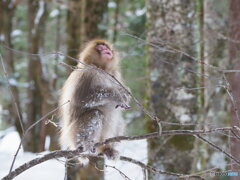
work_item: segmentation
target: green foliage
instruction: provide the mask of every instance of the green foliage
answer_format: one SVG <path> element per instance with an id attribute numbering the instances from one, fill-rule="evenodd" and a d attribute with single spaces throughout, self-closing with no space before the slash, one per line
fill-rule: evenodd
<path id="1" fill-rule="evenodd" d="M 179 135 L 177 136 L 175 136 L 170 139 L 169 143 L 175 147 L 177 151 L 185 151 L 193 149 L 193 145 L 192 141 L 193 142 L 195 138 L 193 136 Z"/>
<path id="2" fill-rule="evenodd" d="M 147 82 L 147 63 L 145 53 L 145 45 L 141 44 L 140 44 L 135 40 L 131 38 L 124 36 L 120 36 L 121 41 L 117 42 L 119 43 L 119 48 L 122 59 L 121 64 L 121 68 L 123 76 L 123 78 L 127 86 L 130 88 L 133 95 L 135 97 L 141 102 L 144 103 L 144 97 L 146 92 Z M 128 128 L 128 133 L 131 134 L 138 134 L 146 132 L 145 131 L 144 125 L 145 126 L 144 116 L 139 112 L 139 110 L 136 105 L 137 104 L 132 103 L 131 105 L 132 109 L 124 113 L 129 125 Z M 127 118 L 127 117 L 131 117 L 132 118 Z M 138 114 L 138 116 L 135 115 Z"/>

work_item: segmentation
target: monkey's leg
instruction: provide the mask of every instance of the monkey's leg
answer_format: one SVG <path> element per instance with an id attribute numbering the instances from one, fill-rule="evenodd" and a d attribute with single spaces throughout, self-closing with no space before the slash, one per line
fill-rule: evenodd
<path id="1" fill-rule="evenodd" d="M 96 142 L 100 141 L 100 136 L 101 134 L 103 121 L 104 117 L 103 113 L 100 110 L 94 109 L 87 111 L 81 115 L 79 125 L 77 129 L 77 139 L 76 137 L 78 147 L 82 146 L 84 149 L 85 150 L 89 151 L 89 150 L 93 151 L 93 146 Z"/>

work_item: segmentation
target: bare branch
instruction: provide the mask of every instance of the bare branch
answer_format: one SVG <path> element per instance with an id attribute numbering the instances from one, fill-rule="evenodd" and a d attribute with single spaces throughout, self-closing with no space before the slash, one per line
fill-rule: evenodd
<path id="1" fill-rule="evenodd" d="M 82 156 L 86 157 L 93 156 L 93 155 L 84 154 L 80 154 L 83 152 L 82 149 L 78 149 L 74 150 L 70 150 L 64 151 L 65 150 L 54 151 L 43 156 L 44 157 L 36 158 L 20 166 L 3 178 L 2 180 L 10 180 L 14 178 L 23 172 L 39 164 L 49 160 L 63 157 L 67 158 L 70 157 Z M 182 177 L 186 178 L 187 177 L 193 177 L 201 179 L 204 179 L 199 176 L 195 175 L 188 175 L 176 173 L 162 171 L 150 166 L 146 165 L 143 163 L 134 159 L 127 157 L 123 156 L 120 156 L 120 160 L 130 162 L 139 166 L 142 168 L 146 169 L 153 172 L 154 173 L 162 174 L 172 176 L 176 176 L 180 178 Z M 104 156 L 94 156 L 102 158 Z"/>
<path id="2" fill-rule="evenodd" d="M 46 119 L 46 118 L 54 113 L 60 108 L 70 102 L 71 101 L 68 101 L 63 104 L 54 109 L 45 115 L 37 121 L 30 126 L 25 132 L 22 137 L 16 152 L 13 159 L 9 172 L 10 174 L 12 170 L 17 156 L 21 147 L 23 141 L 25 136 L 32 128 L 43 120 Z"/>
<path id="3" fill-rule="evenodd" d="M 136 136 L 119 136 L 107 139 L 105 141 L 101 142 L 95 144 L 95 148 L 96 147 L 110 143 L 115 142 L 117 142 L 125 140 L 131 141 L 132 140 L 139 140 L 144 139 L 155 138 L 157 137 L 171 135 L 171 136 L 176 135 L 195 135 L 204 134 L 208 134 L 221 131 L 230 131 L 234 128 L 232 127 L 225 127 L 223 128 L 218 128 L 207 130 L 174 130 L 162 131 L 162 134 L 160 134 L 157 132 L 150 133 Z"/>
<path id="4" fill-rule="evenodd" d="M 199 138 L 199 139 L 208 144 L 215 149 L 223 153 L 224 154 L 230 159 L 234 161 L 239 165 L 240 165 L 240 160 L 237 159 L 230 154 L 228 153 L 224 150 L 219 147 L 213 143 L 209 141 L 205 138 L 203 138 L 203 137 L 199 135 L 195 135 L 195 137 Z"/>
<path id="5" fill-rule="evenodd" d="M 25 130 L 24 129 L 23 120 L 22 120 L 20 111 L 15 97 L 12 91 L 10 83 L 8 78 L 8 74 L 6 70 L 2 55 L 0 54 L 1 63 L 3 68 L 4 74 L 5 79 L 6 79 L 9 91 L 10 92 L 12 101 L 15 107 L 15 109 L 17 113 L 20 124 L 23 134 L 24 134 Z"/>
<path id="6" fill-rule="evenodd" d="M 129 177 L 117 168 L 115 166 L 105 165 L 105 167 L 109 168 L 107 167 L 114 169 L 119 172 L 120 175 L 126 180 L 131 180 Z"/>
<path id="7" fill-rule="evenodd" d="M 153 172 L 154 173 L 162 174 L 170 176 L 175 176 L 181 178 L 181 177 L 184 178 L 182 177 L 186 178 L 195 177 L 193 178 L 204 179 L 199 176 L 195 175 L 189 175 L 177 173 L 168 172 L 162 171 L 150 166 L 146 165 L 143 163 L 134 159 L 128 157 L 122 156 L 121 155 L 120 160 L 121 160 L 125 161 L 130 162 L 139 166 L 145 169 L 149 169 L 148 170 Z"/>
<path id="8" fill-rule="evenodd" d="M 226 77 L 224 73 L 221 75 L 223 76 L 223 80 L 225 84 L 225 85 L 224 87 L 228 94 L 231 102 L 233 106 L 233 109 L 235 113 L 238 123 L 239 126 L 240 124 L 239 109 L 238 110 L 237 102 L 232 92 L 232 89 L 229 82 Z"/>

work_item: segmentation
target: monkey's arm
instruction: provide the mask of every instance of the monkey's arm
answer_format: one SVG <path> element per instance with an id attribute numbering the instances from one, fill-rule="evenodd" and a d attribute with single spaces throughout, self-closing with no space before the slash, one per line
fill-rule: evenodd
<path id="1" fill-rule="evenodd" d="M 87 108 L 91 108 L 105 105 L 109 104 L 117 108 L 118 107 L 125 108 L 123 109 L 128 109 L 129 107 L 126 101 L 125 100 L 124 96 L 122 96 L 118 90 L 113 88 L 109 88 L 95 87 L 95 89 L 90 95 L 83 99 L 84 107 Z"/>
<path id="2" fill-rule="evenodd" d="M 118 85 L 118 88 L 117 86 L 119 92 L 122 96 L 124 100 L 126 103 L 127 104 L 128 104 L 131 98 L 130 94 L 131 92 L 131 91 L 124 83 L 122 79 L 122 77 L 120 73 L 118 72 L 116 72 L 115 77 L 121 84 L 122 85 Z"/>

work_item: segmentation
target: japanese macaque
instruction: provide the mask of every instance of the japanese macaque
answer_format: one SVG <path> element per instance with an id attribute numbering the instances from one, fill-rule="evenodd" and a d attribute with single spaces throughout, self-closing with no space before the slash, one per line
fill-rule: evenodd
<path id="1" fill-rule="evenodd" d="M 74 149 L 81 147 L 87 151 L 93 151 L 92 146 L 93 148 L 94 143 L 103 141 L 108 138 L 123 135 L 125 127 L 121 111 L 129 108 L 128 102 L 129 104 L 130 97 L 126 91 L 126 89 L 121 87 L 117 82 L 108 75 L 96 69 L 100 68 L 115 77 L 122 84 L 118 63 L 119 61 L 116 53 L 110 43 L 103 40 L 94 40 L 89 42 L 82 52 L 80 54 L 80 59 L 84 64 L 80 63 L 77 65 L 79 69 L 72 72 L 63 87 L 59 104 L 63 104 L 69 100 L 71 101 L 61 108 L 60 114 L 62 125 L 61 137 L 60 140 L 61 144 L 69 149 Z M 104 154 L 109 159 L 115 159 L 118 157 L 118 153 L 114 148 L 115 144 L 111 144 L 105 145 L 96 149 L 98 153 Z M 86 164 L 87 158 L 80 160 L 82 164 Z"/>

